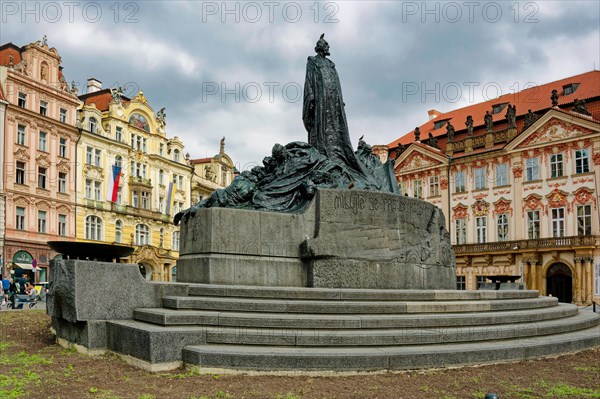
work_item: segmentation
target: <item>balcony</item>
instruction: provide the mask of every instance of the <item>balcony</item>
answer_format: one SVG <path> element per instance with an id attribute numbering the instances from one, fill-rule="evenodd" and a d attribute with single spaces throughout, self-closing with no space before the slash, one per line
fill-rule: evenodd
<path id="1" fill-rule="evenodd" d="M 104 205 L 103 201 L 100 201 L 91 199 L 87 199 L 86 202 L 87 207 L 91 208 L 100 209 L 104 209 Z"/>
<path id="2" fill-rule="evenodd" d="M 137 176 L 130 176 L 129 183 L 131 185 L 140 185 L 148 187 L 152 187 L 151 179 L 141 177 Z"/>
<path id="3" fill-rule="evenodd" d="M 151 209 L 139 208 L 127 205 L 121 205 L 110 202 L 111 211 L 123 214 L 134 216 L 139 216 L 145 218 L 163 221 L 164 222 L 170 222 L 172 217 L 172 216 L 166 214 L 155 209 Z"/>
<path id="4" fill-rule="evenodd" d="M 563 249 L 588 247 L 591 249 L 595 248 L 596 242 L 600 237 L 596 236 L 572 236 L 568 237 L 546 238 L 540 239 L 492 242 L 481 244 L 466 244 L 453 246 L 456 256 L 492 253 L 499 253 L 497 252 L 508 253 L 533 252 L 554 249 Z"/>

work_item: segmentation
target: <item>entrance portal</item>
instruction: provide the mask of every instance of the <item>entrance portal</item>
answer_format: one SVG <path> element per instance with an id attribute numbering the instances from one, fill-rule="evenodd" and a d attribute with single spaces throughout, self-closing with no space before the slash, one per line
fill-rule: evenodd
<path id="1" fill-rule="evenodd" d="M 572 273 L 568 266 L 563 263 L 556 263 L 548 269 L 546 280 L 547 282 L 546 291 L 547 295 L 551 295 L 557 297 L 559 302 L 572 303 Z"/>

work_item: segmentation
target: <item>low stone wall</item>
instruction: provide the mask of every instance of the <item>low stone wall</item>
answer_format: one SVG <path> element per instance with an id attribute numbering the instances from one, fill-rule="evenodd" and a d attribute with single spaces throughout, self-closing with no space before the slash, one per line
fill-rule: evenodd
<path id="1" fill-rule="evenodd" d="M 355 190 L 319 190 L 304 214 L 294 214 L 222 208 L 201 209 L 197 214 L 182 225 L 180 257 L 177 263 L 178 281 L 194 283 L 340 288 L 427 289 L 454 289 L 456 280 L 454 255 L 441 210 L 425 201 L 393 194 Z"/>
<path id="2" fill-rule="evenodd" d="M 125 320 L 133 318 L 134 309 L 145 307 L 160 307 L 163 295 L 186 295 L 188 285 L 171 283 L 148 282 L 140 274 L 138 265 L 78 260 L 59 260 L 52 263 L 49 290 L 47 297 L 47 310 L 52 319 L 52 325 L 58 340 L 81 346 L 90 351 L 103 351 L 106 347 L 106 320 Z"/>

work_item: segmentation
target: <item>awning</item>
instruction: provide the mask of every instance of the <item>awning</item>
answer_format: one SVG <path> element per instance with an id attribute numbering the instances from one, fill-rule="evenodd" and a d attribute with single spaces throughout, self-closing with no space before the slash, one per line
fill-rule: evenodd
<path id="1" fill-rule="evenodd" d="M 14 267 L 17 268 L 32 270 L 33 270 L 33 266 L 31 264 L 21 263 L 13 262 Z"/>

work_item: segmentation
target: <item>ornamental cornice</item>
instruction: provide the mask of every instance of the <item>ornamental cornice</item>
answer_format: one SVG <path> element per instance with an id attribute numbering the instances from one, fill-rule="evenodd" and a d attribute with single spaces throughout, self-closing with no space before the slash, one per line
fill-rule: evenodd
<path id="1" fill-rule="evenodd" d="M 19 161 L 23 161 L 26 162 L 30 160 L 30 155 L 28 151 L 24 148 L 23 147 L 19 147 L 18 149 L 14 151 L 14 158 Z"/>
<path id="2" fill-rule="evenodd" d="M 36 158 L 36 163 L 40 166 L 48 168 L 51 164 L 50 160 L 47 154 L 43 153 L 40 153 Z"/>
<path id="3" fill-rule="evenodd" d="M 70 165 L 70 163 L 65 160 L 61 160 L 57 165 L 57 169 L 61 172 L 69 172 L 71 168 Z"/>

